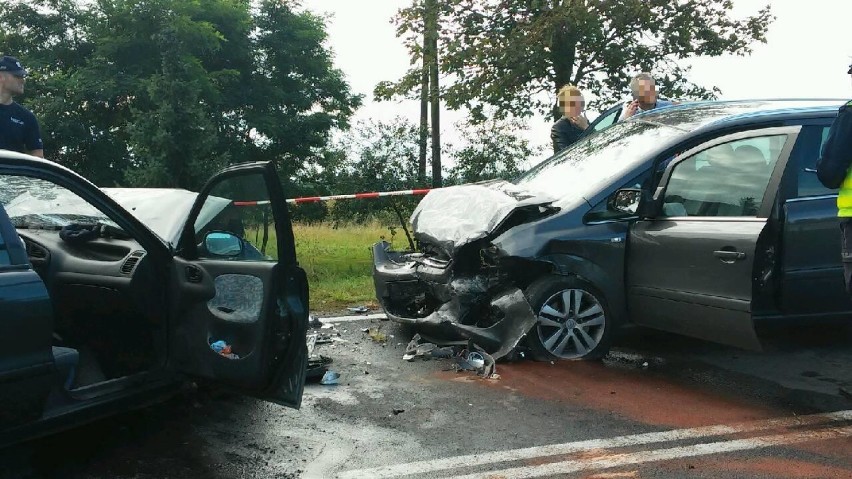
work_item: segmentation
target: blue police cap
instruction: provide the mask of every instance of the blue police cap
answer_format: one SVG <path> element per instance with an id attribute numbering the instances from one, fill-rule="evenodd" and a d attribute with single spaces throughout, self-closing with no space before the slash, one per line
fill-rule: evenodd
<path id="1" fill-rule="evenodd" d="M 24 77 L 28 74 L 25 69 L 20 62 L 15 57 L 9 56 L 3 56 L 0 60 L 0 71 L 7 72 L 11 73 L 16 76 Z"/>

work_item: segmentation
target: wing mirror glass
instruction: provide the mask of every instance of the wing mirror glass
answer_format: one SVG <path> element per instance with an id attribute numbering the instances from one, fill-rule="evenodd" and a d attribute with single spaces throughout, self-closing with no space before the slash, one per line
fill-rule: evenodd
<path id="1" fill-rule="evenodd" d="M 204 241 L 205 248 L 210 255 L 222 257 L 236 257 L 242 255 L 244 246 L 242 240 L 237 236 L 227 232 L 219 231 L 214 231 L 207 234 Z"/>
<path id="2" fill-rule="evenodd" d="M 633 215 L 637 214 L 639 208 L 639 204 L 642 197 L 642 189 L 626 188 L 617 191 L 611 196 L 607 207 L 612 211 Z"/>

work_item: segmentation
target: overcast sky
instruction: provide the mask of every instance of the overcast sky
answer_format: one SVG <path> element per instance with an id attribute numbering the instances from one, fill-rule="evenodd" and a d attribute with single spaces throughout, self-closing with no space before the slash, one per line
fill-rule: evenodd
<path id="1" fill-rule="evenodd" d="M 754 44 L 754 52 L 748 57 L 697 58 L 688 62 L 693 66 L 690 80 L 703 86 L 718 86 L 722 91 L 722 99 L 794 97 L 803 98 L 852 98 L 852 83 L 846 72 L 852 54 L 852 0 L 775 0 L 770 3 L 776 17 L 767 34 L 767 44 Z M 328 24 L 329 46 L 334 52 L 336 66 L 344 72 L 354 91 L 365 95 L 365 104 L 356 115 L 356 119 L 388 120 L 396 116 L 402 116 L 416 123 L 419 116 L 419 105 L 417 101 L 373 102 L 372 90 L 379 81 L 398 79 L 409 67 L 408 55 L 397 38 L 390 19 L 401 5 L 408 4 L 407 0 L 303 0 L 303 6 L 317 12 L 331 15 Z M 529 120 L 526 136 L 536 144 L 549 145 L 549 122 L 542 118 Z M 756 13 L 769 0 L 734 0 L 734 16 L 740 18 Z M 464 116 L 459 112 L 444 112 L 442 116 L 442 136 L 450 141 L 457 138 L 452 124 Z M 548 155 L 548 149 L 534 163 Z"/>

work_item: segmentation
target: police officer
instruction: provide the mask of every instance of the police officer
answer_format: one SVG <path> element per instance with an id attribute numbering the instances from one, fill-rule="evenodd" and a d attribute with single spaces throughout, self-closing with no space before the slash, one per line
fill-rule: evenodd
<path id="1" fill-rule="evenodd" d="M 12 150 L 44 158 L 43 145 L 39 125 L 34 114 L 13 100 L 15 96 L 23 94 L 27 71 L 16 58 L 9 56 L 3 56 L 0 60 L 0 149 Z"/>
<path id="2" fill-rule="evenodd" d="M 834 189 L 839 188 L 837 203 L 841 234 L 841 251 L 847 291 L 852 296 L 852 171 L 850 167 L 852 163 L 852 100 L 840 107 L 838 115 L 832 124 L 827 138 L 817 163 L 817 176 L 824 186 Z M 852 64 L 847 73 L 852 75 Z"/>

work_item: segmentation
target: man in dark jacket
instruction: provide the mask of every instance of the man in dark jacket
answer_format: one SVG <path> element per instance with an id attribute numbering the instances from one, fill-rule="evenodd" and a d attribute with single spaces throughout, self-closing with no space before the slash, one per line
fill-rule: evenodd
<path id="1" fill-rule="evenodd" d="M 852 163 L 852 100 L 840 107 L 838 115 L 830 127 L 829 133 L 817 163 L 817 175 L 820 181 L 828 188 L 839 189 L 837 203 L 841 234 L 841 252 L 846 282 L 847 290 L 852 295 L 852 171 L 850 167 Z M 852 76 L 852 64 L 847 72 Z"/>
<path id="2" fill-rule="evenodd" d="M 0 60 L 0 149 L 4 149 L 21 152 L 40 157 L 44 156 L 42 139 L 38 122 L 35 117 L 30 111 L 14 101 L 13 98 L 24 93 L 25 78 L 28 73 L 16 58 L 9 56 L 3 56 Z"/>

